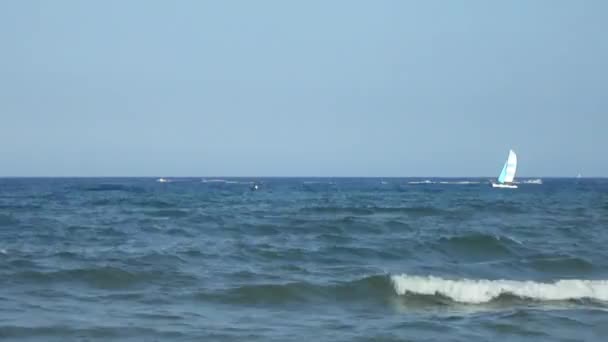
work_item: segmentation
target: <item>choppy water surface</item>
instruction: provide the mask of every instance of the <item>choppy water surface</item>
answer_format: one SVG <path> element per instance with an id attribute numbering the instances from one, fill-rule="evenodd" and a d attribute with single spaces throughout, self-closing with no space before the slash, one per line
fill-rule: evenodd
<path id="1" fill-rule="evenodd" d="M 485 179 L 172 179 L 162 183 L 152 179 L 113 179 L 0 179 L 0 339 L 22 341 L 110 340 L 153 341 L 299 341 L 311 338 L 320 341 L 414 341 L 572 340 L 605 341 L 608 329 L 608 179 L 545 179 L 542 184 L 521 184 L 518 190 L 491 189 Z M 252 180 L 261 184 L 258 191 L 249 190 Z"/>

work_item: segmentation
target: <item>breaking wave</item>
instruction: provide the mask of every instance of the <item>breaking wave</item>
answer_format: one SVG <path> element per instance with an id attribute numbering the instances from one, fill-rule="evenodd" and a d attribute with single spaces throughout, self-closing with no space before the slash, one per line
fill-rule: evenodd
<path id="1" fill-rule="evenodd" d="M 481 182 L 479 181 L 439 181 L 424 180 L 420 181 L 411 181 L 407 183 L 413 185 L 431 184 L 452 185 L 464 185 L 481 184 Z"/>
<path id="2" fill-rule="evenodd" d="M 435 184 L 435 182 L 428 180 L 424 180 L 422 181 L 411 181 L 407 183 L 409 184 Z"/>
<path id="3" fill-rule="evenodd" d="M 254 182 L 250 181 L 242 181 L 226 179 L 202 179 L 201 182 L 204 183 L 208 183 L 213 184 L 211 183 L 222 184 L 251 184 Z"/>
<path id="4" fill-rule="evenodd" d="M 430 276 L 393 275 L 391 278 L 394 288 L 398 295 L 412 294 L 417 295 L 441 296 L 446 297 L 456 302 L 474 304 L 479 304 L 489 302 L 503 295 L 508 295 L 542 301 L 556 301 L 586 299 L 608 301 L 608 280 L 579 280 L 575 279 L 561 280 L 551 283 L 546 283 L 530 281 L 498 280 L 481 280 L 465 279 L 453 280 Z"/>
<path id="5" fill-rule="evenodd" d="M 200 300 L 236 304 L 254 304 L 281 305 L 291 303 L 309 303 L 335 301 L 348 303 L 365 301 L 383 305 L 394 303 L 395 299 L 403 300 L 406 307 L 433 307 L 439 305 L 443 306 L 456 303 L 472 305 L 479 305 L 496 301 L 502 305 L 518 305 L 518 301 L 508 299 L 517 298 L 526 302 L 531 301 L 540 303 L 579 300 L 585 301 L 608 302 L 608 280 L 560 280 L 553 283 L 546 283 L 530 281 L 469 279 L 450 280 L 432 276 L 384 275 L 375 275 L 336 283 L 326 283 L 294 282 L 278 284 L 267 283 L 249 284 L 217 291 L 199 293 L 194 296 Z"/>

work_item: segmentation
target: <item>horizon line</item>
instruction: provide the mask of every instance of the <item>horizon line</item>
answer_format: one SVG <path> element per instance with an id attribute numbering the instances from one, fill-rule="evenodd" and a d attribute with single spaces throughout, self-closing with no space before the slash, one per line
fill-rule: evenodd
<path id="1" fill-rule="evenodd" d="M 482 178 L 495 179 L 497 176 L 252 176 L 198 176 L 119 176 L 115 175 L 109 176 L 38 176 L 4 176 L 0 175 L 0 179 L 12 179 L 58 178 L 86 179 L 105 178 L 148 178 L 152 179 L 167 178 L 167 179 L 190 178 L 214 179 L 215 178 L 259 178 L 263 179 L 274 178 L 282 178 L 286 179 L 293 178 L 362 178 L 377 179 L 384 178 L 389 179 L 412 178 L 444 178 L 448 179 L 465 178 Z M 608 178 L 608 176 L 583 176 L 579 177 L 575 176 L 522 176 L 517 178 L 570 178 Z"/>

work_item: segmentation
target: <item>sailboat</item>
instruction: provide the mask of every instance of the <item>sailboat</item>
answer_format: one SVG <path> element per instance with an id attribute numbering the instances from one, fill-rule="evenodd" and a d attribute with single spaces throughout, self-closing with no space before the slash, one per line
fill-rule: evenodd
<path id="1" fill-rule="evenodd" d="M 497 182 L 491 182 L 492 188 L 509 188 L 513 189 L 519 187 L 513 183 L 517 167 L 517 157 L 514 151 L 510 149 L 508 157 L 498 178 L 497 177 Z"/>

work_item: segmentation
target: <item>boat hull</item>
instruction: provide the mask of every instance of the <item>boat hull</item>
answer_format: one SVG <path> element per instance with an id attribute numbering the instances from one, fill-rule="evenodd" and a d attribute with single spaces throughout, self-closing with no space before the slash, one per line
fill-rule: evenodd
<path id="1" fill-rule="evenodd" d="M 501 188 L 514 189 L 518 188 L 518 186 L 514 184 L 499 183 L 491 182 L 491 186 L 494 188 Z"/>

